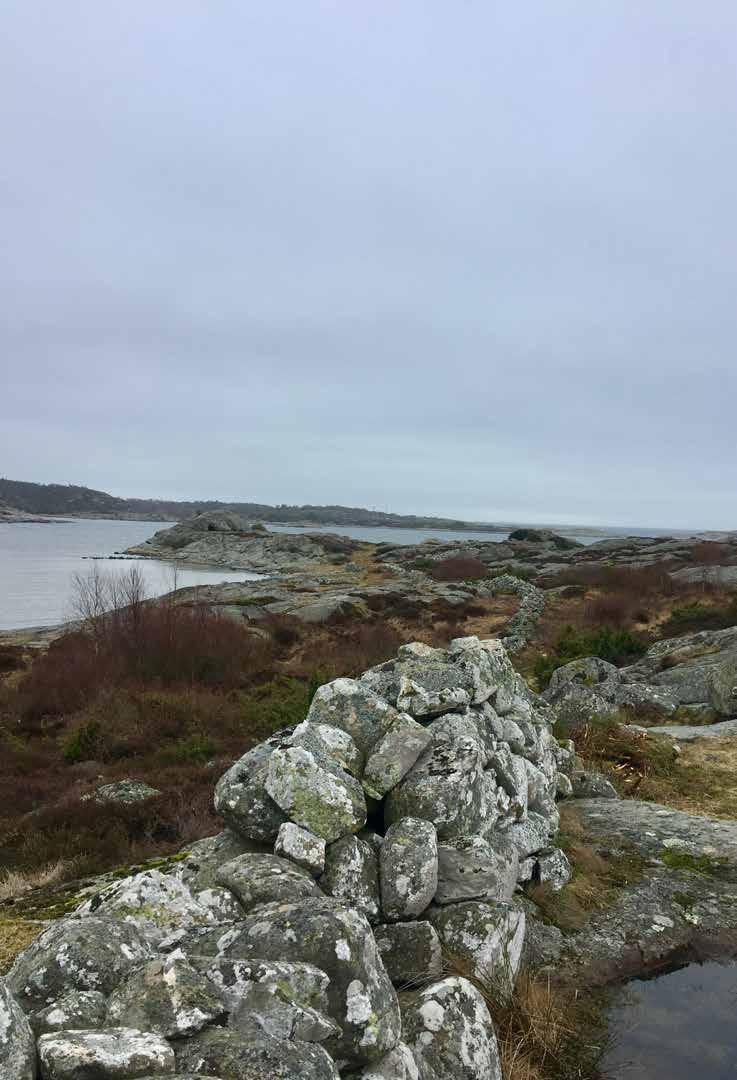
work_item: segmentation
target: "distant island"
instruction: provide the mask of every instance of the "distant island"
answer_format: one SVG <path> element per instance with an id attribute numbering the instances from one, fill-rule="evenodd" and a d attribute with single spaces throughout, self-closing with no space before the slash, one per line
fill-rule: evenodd
<path id="1" fill-rule="evenodd" d="M 471 522 L 430 516 L 404 515 L 336 505 L 274 505 L 251 502 L 226 502 L 214 500 L 183 501 L 160 499 L 119 498 L 108 493 L 76 485 L 44 484 L 0 478 L 0 504 L 4 504 L 5 510 L 24 515 L 49 515 L 70 517 L 152 520 L 183 520 L 205 512 L 222 511 L 234 512 L 247 520 L 298 526 L 362 526 L 418 529 L 427 528 L 463 531 L 468 530 L 504 531 L 508 526 L 493 523 Z M 9 513 L 4 520 L 12 520 Z"/>

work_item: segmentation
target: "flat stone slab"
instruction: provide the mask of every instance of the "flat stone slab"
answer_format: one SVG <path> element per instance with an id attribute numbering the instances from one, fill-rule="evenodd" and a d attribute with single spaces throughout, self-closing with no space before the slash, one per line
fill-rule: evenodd
<path id="1" fill-rule="evenodd" d="M 662 735 L 671 737 L 677 742 L 690 742 L 703 738 L 719 738 L 737 736 L 737 718 L 716 723 L 705 725 L 664 725 L 645 728 L 637 725 L 626 725 L 632 730 L 652 735 Z"/>
<path id="2" fill-rule="evenodd" d="M 594 912 L 582 930 L 563 936 L 557 928 L 534 920 L 536 937 L 540 938 L 552 978 L 579 986 L 594 986 L 664 968 L 669 962 L 737 956 L 737 822 L 714 819 L 635 800 L 590 800 L 576 801 L 575 809 L 589 842 L 601 851 L 633 850 L 651 863 L 641 879 L 621 889 L 609 906 Z"/>

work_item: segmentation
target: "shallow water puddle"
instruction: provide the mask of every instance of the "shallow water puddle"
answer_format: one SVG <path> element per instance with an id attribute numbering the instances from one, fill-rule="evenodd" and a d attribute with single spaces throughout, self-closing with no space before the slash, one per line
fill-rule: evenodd
<path id="1" fill-rule="evenodd" d="M 737 1003 L 737 965 L 712 963 L 694 964 L 658 977 L 628 983 L 610 1013 L 610 1029 L 612 1044 L 603 1061 L 602 1074 L 609 1080 L 732 1080 L 737 1077 L 737 1025 L 734 1020 Z"/>

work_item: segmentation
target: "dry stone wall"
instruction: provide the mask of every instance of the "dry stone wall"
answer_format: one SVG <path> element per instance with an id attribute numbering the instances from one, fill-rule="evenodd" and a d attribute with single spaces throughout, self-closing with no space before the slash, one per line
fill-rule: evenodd
<path id="1" fill-rule="evenodd" d="M 7 1080 L 83 1080 L 89 1077 L 206 1076 L 223 1080 L 336 1080 L 489 1080 L 501 1076 L 496 1039 L 483 997 L 469 979 L 447 973 L 451 956 L 479 980 L 514 982 L 525 938 L 525 914 L 516 894 L 522 884 L 537 877 L 559 888 L 570 874 L 564 855 L 550 845 L 558 824 L 556 797 L 573 748 L 559 746 L 552 733 L 548 709 L 515 672 L 500 640 L 455 639 L 445 651 L 414 643 L 401 648 L 396 658 L 355 679 L 339 679 L 318 689 L 304 722 L 265 741 L 236 762 L 217 783 L 214 804 L 228 826 L 221 835 L 196 843 L 174 872 L 147 871 L 113 884 L 88 899 L 74 916 L 51 926 L 15 961 L 0 1000 L 0 1067 Z M 417 987 L 399 1003 L 397 988 Z"/>

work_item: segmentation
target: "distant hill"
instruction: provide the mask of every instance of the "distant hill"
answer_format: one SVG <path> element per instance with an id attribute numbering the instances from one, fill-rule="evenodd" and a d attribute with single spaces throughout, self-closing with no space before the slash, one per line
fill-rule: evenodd
<path id="1" fill-rule="evenodd" d="M 31 514 L 90 517 L 133 518 L 148 520 L 181 520 L 207 511 L 224 510 L 234 512 L 249 520 L 299 525 L 330 526 L 347 526 L 354 525 L 417 528 L 437 528 L 458 530 L 499 527 L 494 525 L 465 522 L 453 519 L 393 514 L 359 508 L 334 505 L 321 506 L 307 505 L 298 506 L 205 500 L 195 501 L 180 501 L 161 499 L 122 499 L 104 492 L 75 485 L 41 484 L 0 478 L 0 504 Z"/>

